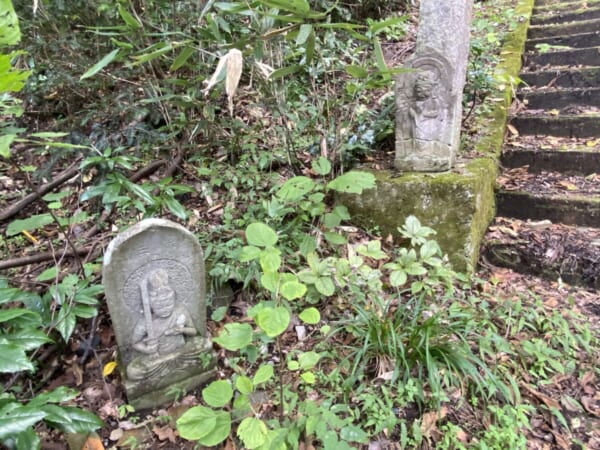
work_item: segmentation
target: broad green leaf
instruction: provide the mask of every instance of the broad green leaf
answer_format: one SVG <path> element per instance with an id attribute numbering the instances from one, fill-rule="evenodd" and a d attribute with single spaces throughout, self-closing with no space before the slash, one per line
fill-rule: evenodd
<path id="1" fill-rule="evenodd" d="M 43 331 L 28 327 L 28 328 L 21 329 L 13 333 L 5 334 L 3 336 L 8 342 L 16 345 L 26 351 L 34 350 L 35 349 L 46 343 L 52 342 L 52 339 L 47 336 Z"/>
<path id="2" fill-rule="evenodd" d="M 323 225 L 327 228 L 334 228 L 340 225 L 341 223 L 341 219 L 337 214 L 333 213 L 328 213 L 323 216 Z"/>
<path id="3" fill-rule="evenodd" d="M 233 390 L 230 383 L 224 380 L 218 380 L 211 383 L 202 390 L 202 398 L 210 407 L 219 408 L 225 406 L 230 402 L 233 396 Z"/>
<path id="4" fill-rule="evenodd" d="M 309 372 L 305 372 L 300 375 L 300 376 L 303 381 L 308 384 L 315 384 L 316 382 L 316 377 L 313 373 Z"/>
<path id="5" fill-rule="evenodd" d="M 32 231 L 43 227 L 49 224 L 53 223 L 54 220 L 50 214 L 40 214 L 31 216 L 26 219 L 19 219 L 14 221 L 9 224 L 6 231 L 6 235 L 10 237 L 20 233 L 23 231 Z"/>
<path id="6" fill-rule="evenodd" d="M 118 56 L 120 49 L 116 49 L 106 55 L 99 61 L 89 69 L 80 77 L 80 81 L 87 78 L 92 77 L 113 61 Z"/>
<path id="7" fill-rule="evenodd" d="M 261 252 L 259 260 L 263 272 L 277 272 L 281 266 L 281 262 L 280 251 L 273 247 L 267 247 Z"/>
<path id="8" fill-rule="evenodd" d="M 156 50 L 140 55 L 136 55 L 132 57 L 136 60 L 134 62 L 129 64 L 128 66 L 133 67 L 139 65 L 157 58 L 173 50 L 173 47 L 171 43 L 163 44 L 164 45 Z"/>
<path id="9" fill-rule="evenodd" d="M 0 46 L 8 46 L 17 44 L 20 40 L 21 37 L 18 17 L 10 0 L 0 0 Z"/>
<path id="10" fill-rule="evenodd" d="M 339 192 L 360 194 L 364 189 L 370 189 L 375 187 L 375 179 L 374 175 L 368 172 L 356 171 L 350 171 L 336 178 L 327 184 L 327 188 Z"/>
<path id="11" fill-rule="evenodd" d="M 18 434 L 16 438 L 16 450 L 37 450 L 41 449 L 41 441 L 34 429 L 30 427 L 24 431 Z"/>
<path id="12" fill-rule="evenodd" d="M 0 323 L 5 322 L 11 321 L 17 318 L 24 316 L 35 316 L 35 313 L 26 309 L 20 308 L 13 308 L 7 309 L 0 310 Z"/>
<path id="13" fill-rule="evenodd" d="M 69 388 L 63 386 L 50 391 L 40 393 L 33 398 L 27 405 L 29 407 L 39 407 L 48 403 L 57 403 L 66 402 L 74 399 L 80 394 L 74 389 Z"/>
<path id="14" fill-rule="evenodd" d="M 379 70 L 384 80 L 388 80 L 391 78 L 388 72 L 387 74 L 388 68 L 387 63 L 386 63 L 382 48 L 381 43 L 378 37 L 375 37 L 373 40 L 375 59 Z"/>
<path id="15" fill-rule="evenodd" d="M 36 424 L 44 418 L 46 414 L 38 409 L 18 406 L 15 408 L 7 408 L 6 406 L 0 410 L 0 440 L 16 436 L 21 433 L 26 431 L 30 427 Z"/>
<path id="16" fill-rule="evenodd" d="M 328 175 L 330 173 L 331 169 L 331 162 L 326 158 L 322 156 L 319 156 L 319 158 L 315 160 L 313 160 L 312 165 L 312 169 L 318 174 L 322 176 Z"/>
<path id="17" fill-rule="evenodd" d="M 98 417 L 91 413 L 76 407 L 70 406 L 61 406 L 52 404 L 48 404 L 39 408 L 46 413 L 45 421 L 50 423 L 55 427 L 60 430 L 67 433 L 83 433 L 93 431 L 105 425 Z"/>
<path id="18" fill-rule="evenodd" d="M 297 72 L 301 69 L 301 65 L 291 65 L 293 66 L 288 66 L 278 69 L 271 73 L 269 79 L 274 80 L 285 77 L 285 76 L 293 74 Z"/>
<path id="19" fill-rule="evenodd" d="M 260 281 L 262 286 L 266 289 L 273 293 L 277 292 L 279 287 L 280 277 L 279 273 L 274 272 L 265 273 L 261 276 Z"/>
<path id="20" fill-rule="evenodd" d="M 426 241 L 422 246 L 420 249 L 420 254 L 422 259 L 427 259 L 435 255 L 440 251 L 439 246 L 436 241 Z"/>
<path id="21" fill-rule="evenodd" d="M 261 253 L 261 252 L 260 248 L 253 246 L 244 246 L 241 251 L 240 254 L 239 261 L 242 262 L 248 262 L 256 259 L 260 257 Z"/>
<path id="22" fill-rule="evenodd" d="M 254 376 L 252 381 L 255 386 L 264 383 L 268 382 L 273 376 L 274 372 L 273 366 L 268 364 L 262 364 L 256 372 Z"/>
<path id="23" fill-rule="evenodd" d="M 292 300 L 303 297 L 306 292 L 308 288 L 304 284 L 297 281 L 298 280 L 292 280 L 294 281 L 289 281 L 282 284 L 280 288 L 280 292 L 283 297 L 288 300 Z"/>
<path id="24" fill-rule="evenodd" d="M 267 225 L 260 222 L 250 224 L 247 228 L 245 232 L 248 243 L 255 246 L 260 247 L 265 247 L 274 246 L 277 242 L 278 238 L 276 233 Z"/>
<path id="25" fill-rule="evenodd" d="M 343 245 L 347 243 L 346 237 L 338 233 L 332 232 L 324 232 L 323 234 L 325 238 L 330 244 L 335 245 Z"/>
<path id="26" fill-rule="evenodd" d="M 262 420 L 252 417 L 244 418 L 239 425 L 237 431 L 237 435 L 242 441 L 245 448 L 252 450 L 262 445 L 266 440 L 268 429 L 266 425 Z"/>
<path id="27" fill-rule="evenodd" d="M 182 220 L 184 220 L 188 217 L 188 213 L 184 206 L 176 199 L 170 196 L 166 196 L 161 199 L 167 207 L 170 212 L 177 217 Z"/>
<path id="28" fill-rule="evenodd" d="M 65 342 L 67 342 L 74 330 L 76 323 L 77 316 L 68 307 L 64 306 L 60 310 L 58 316 L 56 320 L 56 328 L 59 332 Z"/>
<path id="29" fill-rule="evenodd" d="M 297 176 L 287 180 L 276 193 L 276 196 L 282 199 L 292 202 L 296 201 L 304 197 L 308 193 L 314 189 L 316 185 L 314 181 L 305 176 Z"/>
<path id="30" fill-rule="evenodd" d="M 368 71 L 362 67 L 354 65 L 351 65 L 346 67 L 346 72 L 350 75 L 355 78 L 363 79 L 367 77 L 368 75 Z"/>
<path id="31" fill-rule="evenodd" d="M 369 435 L 357 426 L 353 425 L 348 425 L 340 430 L 340 438 L 348 442 L 369 443 Z"/>
<path id="32" fill-rule="evenodd" d="M 195 406 L 186 411 L 176 422 L 177 429 L 181 437 L 190 440 L 197 440 L 209 435 L 216 427 L 217 423 L 216 413 L 212 409 L 202 406 Z"/>
<path id="33" fill-rule="evenodd" d="M 45 270 L 36 277 L 37 282 L 38 281 L 44 281 L 53 280 L 57 278 L 58 272 L 58 266 L 54 266 Z"/>
<path id="34" fill-rule="evenodd" d="M 213 447 L 224 441 L 230 434 L 231 430 L 231 416 L 229 412 L 223 411 L 215 411 L 215 426 L 209 433 L 198 440 L 200 445 L 208 447 Z"/>
<path id="35" fill-rule="evenodd" d="M 381 241 L 377 240 L 372 240 L 374 241 L 370 241 L 365 245 L 361 245 L 356 248 L 357 253 L 370 258 L 378 260 L 380 259 L 384 259 L 388 257 L 386 253 L 381 250 Z"/>
<path id="36" fill-rule="evenodd" d="M 321 358 L 320 354 L 316 352 L 312 351 L 304 352 L 298 355 L 298 361 L 300 369 L 304 370 L 308 370 L 313 368 L 318 363 Z"/>
<path id="37" fill-rule="evenodd" d="M 305 46 L 305 59 L 304 63 L 307 65 L 311 64 L 314 57 L 314 53 L 316 41 L 314 30 L 310 33 L 310 34 L 307 40 L 307 42 Z"/>
<path id="38" fill-rule="evenodd" d="M 33 364 L 28 359 L 24 348 L 12 343 L 0 342 L 0 373 L 13 373 L 25 370 L 33 370 L 34 368 Z M 0 436 L 1 434 L 1 426 L 0 428 Z"/>
<path id="39" fill-rule="evenodd" d="M 247 395 L 251 394 L 254 390 L 254 385 L 252 381 L 249 377 L 241 375 L 237 377 L 235 384 L 236 389 L 242 394 Z"/>
<path id="40" fill-rule="evenodd" d="M 119 3 L 118 6 L 118 11 L 120 16 L 127 26 L 132 29 L 138 29 L 142 27 L 142 25 L 129 11 L 125 9 L 121 3 Z"/>
<path id="41" fill-rule="evenodd" d="M 318 323 L 321 319 L 320 313 L 317 309 L 313 307 L 308 307 L 310 308 L 307 308 L 299 314 L 299 318 L 305 323 L 313 325 Z"/>
<path id="42" fill-rule="evenodd" d="M 390 282 L 392 286 L 396 287 L 404 285 L 407 281 L 407 274 L 405 271 L 401 270 L 394 270 L 390 275 Z"/>
<path id="43" fill-rule="evenodd" d="M 286 330 L 290 322 L 290 313 L 285 307 L 266 307 L 258 313 L 254 319 L 258 326 L 270 337 L 276 337 Z"/>
<path id="44" fill-rule="evenodd" d="M 9 158 L 10 156 L 10 146 L 17 136 L 16 134 L 4 134 L 0 136 L 0 157 Z"/>
<path id="45" fill-rule="evenodd" d="M 212 340 L 222 347 L 230 351 L 236 351 L 245 347 L 251 343 L 252 339 L 252 327 L 246 323 L 230 323 L 225 325 L 219 336 Z"/>
<path id="46" fill-rule="evenodd" d="M 182 67 L 190 57 L 195 51 L 196 50 L 192 47 L 187 47 L 187 46 L 183 48 L 170 67 L 169 71 L 175 71 Z"/>
<path id="47" fill-rule="evenodd" d="M 34 137 L 42 139 L 53 139 L 68 136 L 68 133 L 62 132 L 38 132 L 36 133 L 32 133 L 27 136 L 32 137 Z M 58 197 L 56 198 L 61 198 L 66 194 L 68 194 L 68 192 L 61 192 L 54 194 Z M 44 198 L 46 197 L 48 196 L 44 196 Z"/>
<path id="48" fill-rule="evenodd" d="M 332 279 L 329 277 L 319 277 L 315 283 L 315 287 L 319 293 L 325 296 L 332 296 L 335 291 L 335 286 Z"/>
<path id="49" fill-rule="evenodd" d="M 312 25 L 308 24 L 305 24 L 301 25 L 296 38 L 296 45 L 300 46 L 305 44 L 306 42 L 313 30 Z"/>

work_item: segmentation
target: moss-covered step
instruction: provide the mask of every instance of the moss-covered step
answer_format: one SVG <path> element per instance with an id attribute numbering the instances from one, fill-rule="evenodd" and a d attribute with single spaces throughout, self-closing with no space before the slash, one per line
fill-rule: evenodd
<path id="1" fill-rule="evenodd" d="M 600 249 L 600 230 L 589 228 L 575 227 L 547 222 L 529 223 L 512 219 L 508 220 L 497 218 L 486 235 L 482 249 L 483 258 L 494 265 L 505 267 L 521 272 L 525 271 L 538 276 L 555 280 L 559 278 L 570 284 L 585 286 L 596 289 L 600 289 L 600 260 L 598 256 Z"/>
<path id="2" fill-rule="evenodd" d="M 550 66 L 600 66 L 600 47 L 591 47 L 589 48 L 564 50 L 560 51 L 551 51 L 543 53 L 529 53 L 525 55 L 525 64 L 527 67 Z"/>
<path id="3" fill-rule="evenodd" d="M 338 196 L 338 201 L 347 207 L 352 217 L 353 222 L 368 229 L 377 228 L 382 236 L 392 235 L 396 239 L 400 238 L 398 229 L 409 215 L 414 215 L 425 225 L 437 230 L 436 239 L 455 269 L 462 271 L 472 271 L 478 259 L 479 247 L 488 224 L 494 216 L 494 182 L 497 172 L 495 159 L 482 158 L 470 162 L 464 167 L 451 172 L 430 174 L 411 173 L 399 175 L 389 171 L 379 171 L 373 172 L 376 178 L 376 187 L 359 195 L 346 194 Z"/>
<path id="4" fill-rule="evenodd" d="M 531 19 L 531 25 L 537 25 L 559 23 L 596 19 L 600 18 L 600 5 L 595 5 L 592 7 L 578 9 L 552 10 L 542 13 L 535 14 Z"/>
<path id="5" fill-rule="evenodd" d="M 583 48 L 596 47 L 600 46 L 600 32 L 592 32 L 590 33 L 582 33 L 571 35 L 550 37 L 535 39 L 529 39 L 526 43 L 526 51 L 542 51 L 544 47 L 548 47 L 548 50 L 552 50 L 551 46 L 575 48 Z"/>
<path id="6" fill-rule="evenodd" d="M 570 22 L 562 24 L 538 25 L 532 25 L 529 29 L 529 38 L 533 39 L 549 37 L 561 36 L 581 33 L 596 32 L 600 29 L 600 19 L 594 19 L 590 20 L 580 21 L 574 22 Z"/>
<path id="7" fill-rule="evenodd" d="M 549 220 L 556 223 L 593 227 L 600 227 L 600 197 L 583 195 L 542 195 L 524 191 L 515 191 L 499 190 L 496 194 L 497 216 L 510 217 L 526 220 Z"/>
<path id="8" fill-rule="evenodd" d="M 600 107 L 600 87 L 592 88 L 564 89 L 539 89 L 535 90 L 527 89 L 522 89 L 518 95 L 519 100 L 523 101 L 529 109 L 558 109 L 575 104 L 579 106 L 589 106 Z"/>
<path id="9" fill-rule="evenodd" d="M 511 124 L 523 135 L 545 135 L 563 137 L 600 137 L 600 113 L 590 113 L 588 114 L 562 114 L 558 115 L 544 114 L 522 114 L 514 116 L 510 119 Z"/>
<path id="10" fill-rule="evenodd" d="M 596 87 L 600 86 L 600 67 L 592 67 L 588 68 L 576 68 L 572 69 L 568 68 L 557 70 L 547 70 L 535 72 L 525 72 L 518 75 L 526 85 L 533 87 L 539 87 L 550 86 L 560 88 L 577 88 Z"/>

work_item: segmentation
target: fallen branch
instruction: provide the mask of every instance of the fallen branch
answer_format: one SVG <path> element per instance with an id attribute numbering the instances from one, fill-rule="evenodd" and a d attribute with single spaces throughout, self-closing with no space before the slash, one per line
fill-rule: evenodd
<path id="1" fill-rule="evenodd" d="M 58 256 L 71 257 L 77 255 L 83 255 L 87 254 L 93 250 L 94 246 L 87 246 L 89 247 L 77 248 L 74 250 L 65 250 L 64 252 L 48 251 L 27 256 L 0 261 L 0 270 L 4 270 L 8 269 L 45 261 L 53 260 Z"/>
<path id="2" fill-rule="evenodd" d="M 0 222 L 1 222 L 15 215 L 25 207 L 63 183 L 76 176 L 79 172 L 79 159 L 62 172 L 54 179 L 50 182 L 39 187 L 36 192 L 31 193 L 4 210 L 0 212 Z"/>

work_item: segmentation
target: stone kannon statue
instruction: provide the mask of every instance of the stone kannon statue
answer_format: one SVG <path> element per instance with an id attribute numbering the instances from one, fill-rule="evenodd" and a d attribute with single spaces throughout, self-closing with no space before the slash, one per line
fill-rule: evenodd
<path id="1" fill-rule="evenodd" d="M 449 169 L 450 137 L 447 130 L 451 105 L 454 97 L 448 77 L 448 64 L 442 56 L 415 57 L 410 63 L 411 71 L 399 75 L 397 79 L 396 94 L 396 167 L 401 170 L 418 170 L 428 171 L 445 170 Z"/>
<path id="2" fill-rule="evenodd" d="M 103 283 L 117 343 L 121 373 L 129 403 L 137 408 L 150 408 L 173 400 L 173 392 L 187 391 L 209 380 L 214 375 L 215 357 L 211 342 L 206 333 L 206 304 L 204 263 L 202 250 L 194 235 L 179 225 L 162 219 L 147 219 L 136 224 L 116 237 L 107 248 L 104 259 Z"/>

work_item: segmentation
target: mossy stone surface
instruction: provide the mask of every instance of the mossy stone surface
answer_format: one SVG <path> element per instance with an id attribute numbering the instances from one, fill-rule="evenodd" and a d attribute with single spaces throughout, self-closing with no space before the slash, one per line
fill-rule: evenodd
<path id="1" fill-rule="evenodd" d="M 480 243 L 486 228 L 494 215 L 494 184 L 497 172 L 496 161 L 488 158 L 481 158 L 472 161 L 465 166 L 452 172 L 433 174 L 418 174 L 414 173 L 397 176 L 391 171 L 373 171 L 376 178 L 376 187 L 359 195 L 339 195 L 337 200 L 349 208 L 353 223 L 368 229 L 378 228 L 382 236 L 393 235 L 397 240 L 399 236 L 398 229 L 409 215 L 414 215 L 425 225 L 437 231 L 436 239 L 456 270 L 471 272 L 477 262 Z"/>

